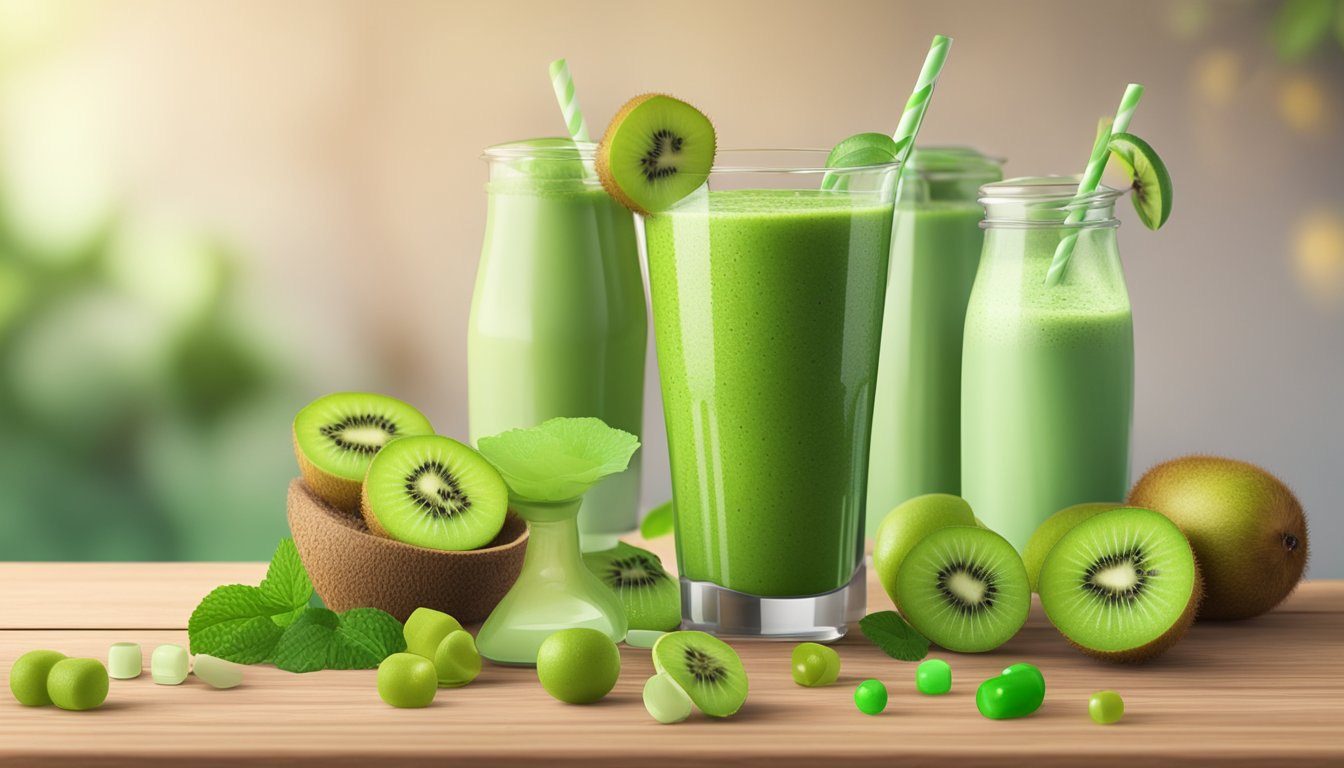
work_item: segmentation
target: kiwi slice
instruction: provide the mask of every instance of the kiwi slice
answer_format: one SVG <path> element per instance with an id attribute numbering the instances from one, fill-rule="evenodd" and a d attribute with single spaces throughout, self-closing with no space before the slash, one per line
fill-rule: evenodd
<path id="1" fill-rule="evenodd" d="M 508 496 L 506 485 L 497 470 L 478 453 L 467 445 L 443 436 L 429 435 L 399 438 L 387 444 L 370 462 L 363 488 L 360 508 L 366 523 L 374 533 L 409 544 L 437 550 L 462 551 L 482 547 L 498 535 L 505 520 Z"/>
<path id="2" fill-rule="evenodd" d="M 708 117 L 686 102 L 666 95 L 650 93 L 635 97 L 623 106 L 609 124 L 597 150 L 595 169 L 604 187 L 612 197 L 636 213 L 647 214 L 665 210 L 704 184 L 712 167 L 716 149 L 715 131 Z"/>
<path id="3" fill-rule="evenodd" d="M 1046 554 L 1037 585 L 1046 616 L 1073 645 L 1093 656 L 1110 660 L 1136 662 L 1158 655 L 1180 639 L 1194 619 L 1202 591 L 1201 578 L 1190 543 L 1178 527 L 1160 514 L 1143 508 L 1122 508 L 1100 513 L 1075 525 Z"/>
<path id="4" fill-rule="evenodd" d="M 709 716 L 726 717 L 735 714 L 747 700 L 748 682 L 745 670 L 737 653 L 724 641 L 702 631 L 677 631 L 662 635 L 654 645 L 652 654 L 655 670 L 659 673 L 667 673 L 689 695 L 696 707 Z"/>
<path id="5" fill-rule="evenodd" d="M 354 512 L 359 508 L 360 489 L 372 458 L 389 441 L 400 436 L 433 434 L 434 430 L 426 417 L 413 407 L 397 399 L 379 394 L 343 392 L 320 397 L 301 409 L 293 422 L 293 442 L 301 473 L 308 486 L 321 498 L 338 509 Z"/>
<path id="6" fill-rule="evenodd" d="M 646 630 L 674 630 L 680 625 L 680 586 L 664 569 L 658 556 L 646 550 L 621 542 L 613 549 L 583 554 L 585 564 L 602 582 L 615 591 L 625 608 L 629 629 Z"/>
<path id="7" fill-rule="evenodd" d="M 1026 570 L 1018 553 L 1006 539 L 990 530 L 973 526 L 950 526 L 928 533 L 906 555 L 897 571 L 894 599 L 898 608 L 911 625 L 931 641 L 948 650 L 958 652 L 982 652 L 995 649 L 1013 637 L 1025 623 L 1030 605 L 1030 593 Z"/>

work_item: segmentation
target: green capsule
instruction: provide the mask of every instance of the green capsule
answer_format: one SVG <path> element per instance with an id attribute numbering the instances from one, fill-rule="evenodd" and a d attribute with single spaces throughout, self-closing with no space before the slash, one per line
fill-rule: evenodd
<path id="1" fill-rule="evenodd" d="M 939 695 L 948 693 L 951 688 L 951 671 L 950 666 L 946 661 L 939 659 L 931 659 L 921 663 L 917 669 L 916 676 L 917 690 L 921 693 L 927 695 Z"/>
<path id="2" fill-rule="evenodd" d="M 1116 691 L 1106 690 L 1091 695 L 1089 702 L 1089 713 L 1092 720 L 1099 724 L 1112 724 L 1119 721 L 1123 717 L 1124 709 L 1124 703 L 1122 698 Z"/>
<path id="3" fill-rule="evenodd" d="M 1011 673 L 988 679 L 979 686 L 976 697 L 977 708 L 984 717 L 991 719 L 1007 719 L 1023 717 L 1032 714 L 1040 707 L 1043 700 L 1043 688 L 1031 674 Z"/>

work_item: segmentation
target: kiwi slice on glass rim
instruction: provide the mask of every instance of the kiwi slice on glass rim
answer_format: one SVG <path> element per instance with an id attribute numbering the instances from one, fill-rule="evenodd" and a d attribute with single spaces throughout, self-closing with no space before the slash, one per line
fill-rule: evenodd
<path id="1" fill-rule="evenodd" d="M 431 549 L 458 551 L 480 548 L 494 539 L 502 528 L 507 510 L 508 492 L 500 473 L 476 451 L 464 444 L 443 436 L 430 435 L 399 438 L 389 443 L 370 462 L 361 497 L 361 512 L 371 532 L 406 543 Z"/>
<path id="2" fill-rule="evenodd" d="M 1109 150 L 1118 161 L 1132 184 L 1131 198 L 1142 223 L 1151 230 L 1157 230 L 1168 220 L 1172 209 L 1172 180 L 1164 163 L 1153 148 L 1145 141 L 1137 136 L 1127 133 L 1116 133 L 1111 136 Z"/>
<path id="3" fill-rule="evenodd" d="M 595 167 L 603 186 L 612 197 L 635 213 L 648 214 L 666 210 L 704 184 L 712 167 L 716 149 L 715 131 L 709 119 L 692 105 L 668 95 L 651 93 L 633 98 L 619 110 L 608 126 L 598 146 Z"/>
<path id="4" fill-rule="evenodd" d="M 352 392 L 337 392 L 318 398 L 299 411 L 293 423 L 293 443 L 303 479 L 312 491 L 334 507 L 354 513 L 359 508 L 360 489 L 372 458 L 391 440 L 401 436 L 433 434 L 434 430 L 427 418 L 413 407 L 397 399 L 379 394 Z"/>
<path id="5" fill-rule="evenodd" d="M 671 632 L 660 637 L 651 650 L 656 673 L 666 673 L 689 695 L 695 706 L 707 715 L 714 717 L 727 717 L 736 713 L 746 701 L 748 694 L 748 682 L 746 672 L 737 653 L 726 642 L 705 632 L 688 630 Z"/>
<path id="6" fill-rule="evenodd" d="M 1031 602 L 1027 573 L 1020 556 L 1007 540 L 990 530 L 973 526 L 950 526 L 930 532 L 914 546 L 901 562 L 895 580 L 894 600 L 899 610 L 912 626 L 931 641 L 948 650 L 958 652 L 982 652 L 995 649 L 1013 637 L 1025 623 Z"/>
<path id="7" fill-rule="evenodd" d="M 587 568 L 618 595 L 625 609 L 630 630 L 669 630 L 678 628 L 681 618 L 680 585 L 663 567 L 660 558 L 651 552 L 620 541 L 613 549 L 583 554 L 583 559 Z"/>
<path id="8" fill-rule="evenodd" d="M 1038 591 L 1047 617 L 1072 644 L 1088 654 L 1111 661 L 1142 662 L 1163 652 L 1182 637 L 1193 621 L 1203 591 L 1201 577 L 1190 542 L 1176 525 L 1160 513 L 1132 506 L 1103 512 L 1077 524 L 1059 539 L 1046 555 L 1038 581 Z"/>

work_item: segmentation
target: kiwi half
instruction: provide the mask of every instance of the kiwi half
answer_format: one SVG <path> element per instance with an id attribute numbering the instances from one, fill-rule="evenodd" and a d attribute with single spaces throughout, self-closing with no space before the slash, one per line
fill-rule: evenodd
<path id="1" fill-rule="evenodd" d="M 680 625 L 680 586 L 662 566 L 660 558 L 651 552 L 620 541 L 615 548 L 598 552 L 584 553 L 583 558 L 588 569 L 617 594 L 625 608 L 629 628 L 639 630 L 674 630 Z"/>
<path id="2" fill-rule="evenodd" d="M 338 509 L 354 512 L 359 508 L 361 486 L 373 456 L 391 440 L 400 436 L 433 434 L 434 430 L 426 417 L 410 405 L 391 397 L 371 393 L 341 392 L 319 397 L 299 411 L 293 423 L 293 443 L 303 479 L 319 497 Z"/>
<path id="3" fill-rule="evenodd" d="M 1140 662 L 1158 655 L 1180 639 L 1192 623 L 1202 592 L 1201 578 L 1191 545 L 1177 526 L 1159 513 L 1139 508 L 1122 508 L 1103 512 L 1081 522 L 1064 534 L 1045 556 L 1037 587 L 1047 617 L 1072 644 L 1092 656 L 1114 661 Z"/>
<path id="4" fill-rule="evenodd" d="M 466 445 L 446 437 L 431 435 L 400 438 L 387 444 L 370 462 L 361 497 L 361 513 L 372 532 L 407 543 L 433 549 L 456 551 L 476 549 L 493 540 L 502 528 L 507 510 L 508 490 L 498 471 L 475 450 Z"/>
<path id="5" fill-rule="evenodd" d="M 662 635 L 654 645 L 652 654 L 655 670 L 659 673 L 666 673 L 689 695 L 696 707 L 709 716 L 726 717 L 735 714 L 746 701 L 748 694 L 748 682 L 745 670 L 737 653 L 725 641 L 701 631 L 677 631 Z"/>
<path id="6" fill-rule="evenodd" d="M 980 652 L 992 650 L 1013 637 L 1025 623 L 1030 605 L 1030 593 L 1026 571 L 1020 556 L 1007 540 L 990 530 L 973 526 L 950 526 L 930 532 L 912 548 L 900 564 L 895 583 L 895 603 L 910 624 L 931 641 L 948 650 L 959 652 Z"/>
<path id="7" fill-rule="evenodd" d="M 714 127 L 706 116 L 690 104 L 667 95 L 651 93 L 633 98 L 619 110 L 608 126 L 597 150 L 595 169 L 604 187 L 612 197 L 636 213 L 647 214 L 666 210 L 706 182 L 717 149 Z"/>

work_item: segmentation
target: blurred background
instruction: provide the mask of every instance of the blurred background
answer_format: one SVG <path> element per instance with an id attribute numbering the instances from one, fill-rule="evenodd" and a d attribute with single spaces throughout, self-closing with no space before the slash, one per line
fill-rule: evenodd
<path id="1" fill-rule="evenodd" d="M 288 434 L 293 413 L 327 390 L 376 389 L 416 403 L 444 434 L 466 436 L 465 330 L 485 211 L 483 146 L 508 140 L 564 133 L 545 69 L 552 57 L 567 56 L 595 132 L 628 96 L 654 89 L 685 96 L 716 119 L 721 145 L 827 146 L 858 130 L 892 131 L 933 32 L 957 39 L 920 143 L 970 145 L 1008 158 L 1008 175 L 1081 172 L 1098 117 L 1111 113 L 1127 81 L 1149 86 L 1133 128 L 1160 149 L 1176 181 L 1174 216 L 1162 233 L 1146 232 L 1126 205 L 1121 238 L 1136 322 L 1138 379 L 1133 463 L 1135 476 L 1156 461 L 1198 451 L 1258 462 L 1290 483 L 1305 504 L 1312 527 L 1313 577 L 1344 577 L 1344 396 L 1344 1 L 1133 0 L 1119 5 L 1069 2 L 679 2 L 674 15 L 664 5 L 325 0 L 0 0 L 0 559 L 266 559 L 285 530 L 284 486 L 296 472 Z M 669 497 L 664 433 L 652 359 L 646 403 L 644 508 Z"/>

